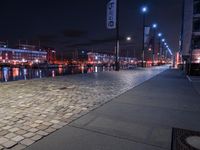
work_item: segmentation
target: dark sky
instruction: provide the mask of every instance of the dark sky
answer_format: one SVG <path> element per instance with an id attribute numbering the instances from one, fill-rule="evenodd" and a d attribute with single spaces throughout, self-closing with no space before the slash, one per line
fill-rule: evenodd
<path id="1" fill-rule="evenodd" d="M 59 53 L 69 51 L 73 49 L 89 49 L 100 50 L 98 49 L 107 50 L 113 49 L 114 45 L 113 39 L 115 35 L 114 31 L 106 29 L 106 4 L 109 0 L 66 0 L 62 1 L 58 0 L 5 0 L 1 1 L 0 16 L 1 20 L 0 25 L 0 41 L 9 40 L 10 45 L 17 44 L 19 40 L 23 41 L 28 40 L 29 43 L 33 44 L 40 43 L 37 41 L 41 41 L 41 45 L 55 47 Z M 158 30 L 162 32 L 173 50 L 177 50 L 180 30 L 181 14 L 181 0 L 120 0 L 120 34 L 123 38 L 129 35 L 133 36 L 134 49 L 141 50 L 142 20 L 140 9 L 141 5 L 147 5 L 149 8 L 147 19 L 147 23 L 151 24 L 155 21 L 159 26 Z M 121 43 L 123 48 L 126 47 L 125 41 Z"/>

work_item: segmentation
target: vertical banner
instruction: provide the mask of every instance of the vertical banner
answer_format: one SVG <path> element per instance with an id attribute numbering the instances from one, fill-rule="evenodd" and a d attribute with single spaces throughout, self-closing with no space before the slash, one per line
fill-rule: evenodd
<path id="1" fill-rule="evenodd" d="M 145 27 L 144 30 L 144 45 L 145 49 L 148 48 L 149 43 L 150 39 L 150 27 Z"/>
<path id="2" fill-rule="evenodd" d="M 110 0 L 107 5 L 107 21 L 106 25 L 107 23 L 107 28 L 110 29 L 116 29 L 116 23 L 117 19 L 116 21 L 117 17 L 117 0 Z"/>

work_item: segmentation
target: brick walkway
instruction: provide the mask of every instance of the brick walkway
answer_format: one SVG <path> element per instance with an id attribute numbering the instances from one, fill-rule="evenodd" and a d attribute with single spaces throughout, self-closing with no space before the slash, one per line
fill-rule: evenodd
<path id="1" fill-rule="evenodd" d="M 140 69 L 131 71 L 109 72 L 105 72 L 93 74 L 73 75 L 61 77 L 37 79 L 26 81 L 21 81 L 5 83 L 0 84 L 0 149 L 22 149 L 28 146 L 55 131 L 56 130 L 61 128 L 73 120 L 81 116 L 98 107 L 111 99 L 153 77 L 166 69 L 168 67 L 156 67 L 158 68 Z"/>

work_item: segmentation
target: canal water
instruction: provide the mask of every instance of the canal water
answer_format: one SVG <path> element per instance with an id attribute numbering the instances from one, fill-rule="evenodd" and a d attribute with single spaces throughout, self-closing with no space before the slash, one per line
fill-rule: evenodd
<path id="1" fill-rule="evenodd" d="M 103 67 L 99 67 L 95 66 L 96 67 L 70 67 L 62 68 L 64 67 L 52 68 L 41 69 L 27 68 L 20 68 L 2 67 L 0 69 L 0 82 L 4 82 L 22 80 L 27 80 L 35 78 L 54 77 L 58 76 L 62 76 L 72 74 L 80 74 L 91 73 L 96 72 L 109 71 L 113 70 L 113 68 Z"/>

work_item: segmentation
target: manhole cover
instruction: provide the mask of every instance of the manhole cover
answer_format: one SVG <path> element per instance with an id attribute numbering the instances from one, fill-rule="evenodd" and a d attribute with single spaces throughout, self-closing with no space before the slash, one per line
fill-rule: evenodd
<path id="1" fill-rule="evenodd" d="M 172 133 L 172 148 L 170 149 L 175 150 L 200 150 L 200 132 L 188 130 L 183 129 L 173 128 Z"/>

